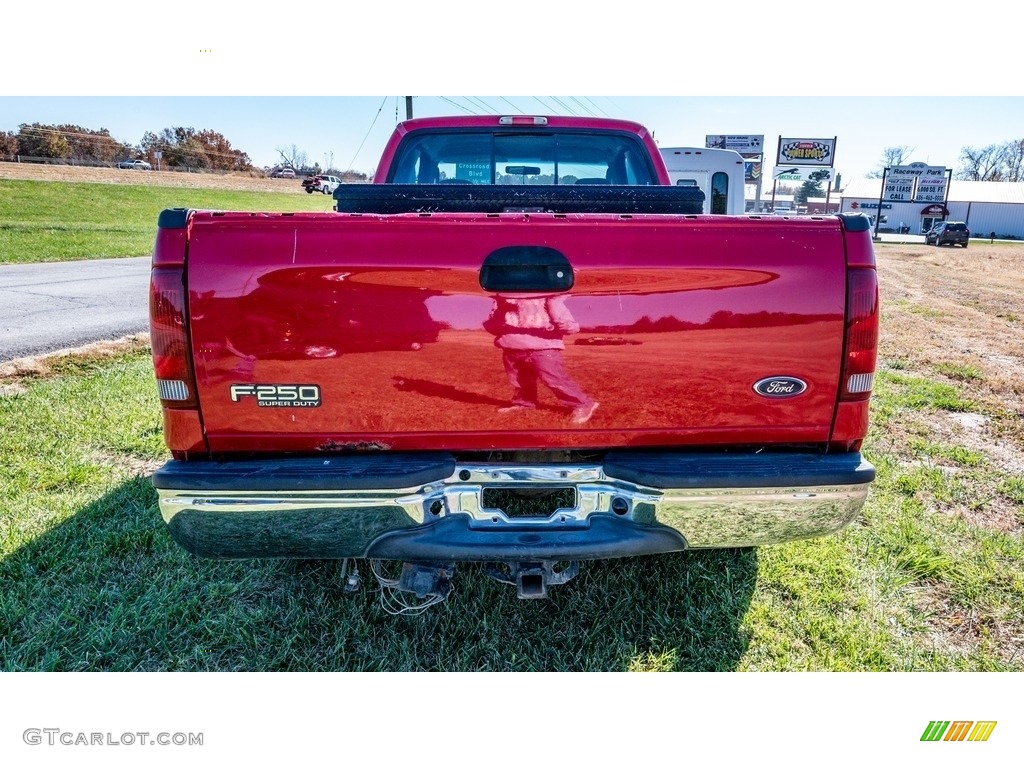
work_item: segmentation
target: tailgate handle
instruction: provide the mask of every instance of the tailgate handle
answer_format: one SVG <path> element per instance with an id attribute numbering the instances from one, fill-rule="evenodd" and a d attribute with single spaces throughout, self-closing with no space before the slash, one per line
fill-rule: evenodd
<path id="1" fill-rule="evenodd" d="M 527 292 L 550 293 L 567 291 L 573 286 L 574 278 L 572 266 L 564 255 L 555 249 L 543 246 L 510 246 L 497 249 L 487 256 L 480 271 L 480 284 L 483 289 L 494 292 Z"/>

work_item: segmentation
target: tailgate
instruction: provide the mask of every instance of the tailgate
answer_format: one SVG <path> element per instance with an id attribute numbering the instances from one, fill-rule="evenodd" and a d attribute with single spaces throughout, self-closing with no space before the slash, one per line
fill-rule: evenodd
<path id="1" fill-rule="evenodd" d="M 435 214 L 376 216 L 337 214 L 200 214 L 192 217 L 187 265 L 192 346 L 202 418 L 212 451 L 310 451 L 355 448 L 470 450 L 675 445 L 818 443 L 827 441 L 837 395 L 844 321 L 845 261 L 842 233 L 838 219 L 782 220 L 667 215 Z M 481 286 L 481 269 L 489 255 L 509 247 L 565 260 L 520 272 L 511 269 Z M 553 282 L 523 287 L 539 274 Z"/>

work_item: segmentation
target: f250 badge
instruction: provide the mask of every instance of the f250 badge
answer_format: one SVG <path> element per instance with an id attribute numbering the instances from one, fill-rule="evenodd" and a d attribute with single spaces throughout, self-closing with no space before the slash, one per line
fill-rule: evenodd
<path id="1" fill-rule="evenodd" d="M 772 398 L 787 398 L 796 396 L 804 392 L 807 388 L 807 384 L 798 378 L 785 376 L 774 376 L 760 380 L 753 385 L 753 389 L 762 396 Z"/>
<path id="2" fill-rule="evenodd" d="M 319 385 L 303 384 L 235 384 L 230 387 L 231 402 L 241 402 L 243 398 L 254 397 L 259 407 L 318 407 L 322 404 Z"/>

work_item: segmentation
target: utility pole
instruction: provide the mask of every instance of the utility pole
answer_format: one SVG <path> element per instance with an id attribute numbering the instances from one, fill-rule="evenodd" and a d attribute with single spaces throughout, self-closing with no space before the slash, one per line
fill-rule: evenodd
<path id="1" fill-rule="evenodd" d="M 413 118 L 413 96 L 405 96 L 406 110 L 406 120 Z"/>

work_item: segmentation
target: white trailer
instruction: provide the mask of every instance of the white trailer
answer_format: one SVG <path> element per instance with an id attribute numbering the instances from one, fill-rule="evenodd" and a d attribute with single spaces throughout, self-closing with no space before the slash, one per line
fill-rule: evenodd
<path id="1" fill-rule="evenodd" d="M 676 147 L 659 149 L 674 185 L 697 186 L 705 193 L 704 213 L 727 214 L 743 214 L 745 210 L 745 178 L 743 157 L 737 151 L 715 148 Z"/>

